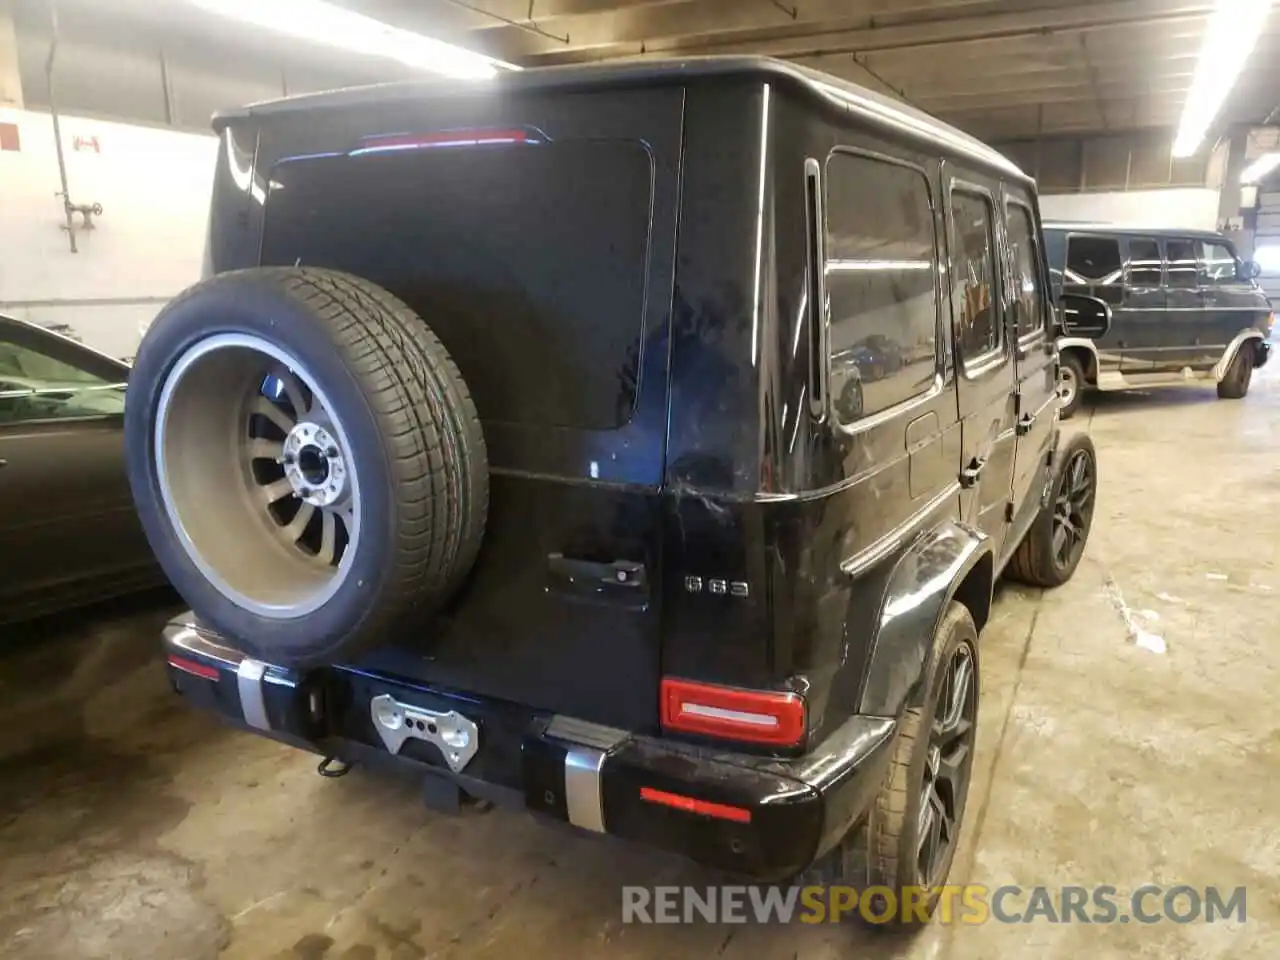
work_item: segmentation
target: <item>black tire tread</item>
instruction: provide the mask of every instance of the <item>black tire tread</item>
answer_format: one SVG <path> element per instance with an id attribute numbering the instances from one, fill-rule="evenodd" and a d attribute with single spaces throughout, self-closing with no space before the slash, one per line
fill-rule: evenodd
<path id="1" fill-rule="evenodd" d="M 486 450 L 478 413 L 459 370 L 436 335 L 404 302 L 368 281 L 336 270 L 306 267 L 268 267 L 224 273 L 196 285 L 174 301 L 174 305 L 224 283 L 264 285 L 302 305 L 331 331 L 331 344 L 367 402 L 377 422 L 393 485 L 394 557 L 378 594 L 352 633 L 367 639 L 359 646 L 346 637 L 336 638 L 328 648 L 307 654 L 306 663 L 326 663 L 339 653 L 347 657 L 427 606 L 439 603 L 471 567 L 483 536 L 489 496 Z"/>
<path id="2" fill-rule="evenodd" d="M 1034 525 L 1019 544 L 1007 565 L 1006 576 L 1018 582 L 1028 585 L 1049 588 L 1057 585 L 1052 576 L 1052 565 L 1049 561 L 1048 552 L 1042 548 L 1033 535 Z"/>
<path id="3" fill-rule="evenodd" d="M 876 797 L 868 822 L 867 838 L 868 844 L 869 886 L 881 885 L 896 889 L 914 883 L 914 879 L 904 875 L 902 845 L 909 828 L 907 817 L 911 797 L 912 771 L 924 734 L 925 710 L 924 706 L 912 706 L 905 710 L 900 720 L 886 777 Z M 923 683 L 927 695 L 931 689 L 940 659 L 947 647 L 946 639 L 959 627 L 965 626 L 976 635 L 977 631 L 970 611 L 960 602 L 952 601 L 937 626 Z"/>
<path id="4" fill-rule="evenodd" d="M 1074 569 L 1062 575 L 1053 561 L 1052 538 L 1052 521 L 1046 517 L 1051 511 L 1047 505 L 1041 511 L 1018 545 L 1006 566 L 1005 573 L 1006 578 L 1034 587 L 1049 588 L 1060 586 L 1073 576 Z M 1086 444 L 1093 456 L 1095 473 L 1095 499 L 1097 479 L 1097 456 L 1091 440 L 1086 434 L 1077 434 L 1062 442 L 1056 461 L 1052 492 L 1056 496 L 1064 467 L 1074 450 Z"/>
<path id="5" fill-rule="evenodd" d="M 1217 385 L 1217 396 L 1222 399 L 1241 399 L 1246 396 L 1251 382 L 1254 359 L 1252 342 L 1245 342 L 1238 349 L 1226 376 Z"/>

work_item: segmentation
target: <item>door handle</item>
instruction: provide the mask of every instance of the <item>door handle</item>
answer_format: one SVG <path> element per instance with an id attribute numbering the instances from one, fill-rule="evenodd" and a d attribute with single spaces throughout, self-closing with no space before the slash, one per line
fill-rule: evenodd
<path id="1" fill-rule="evenodd" d="M 1015 427 L 1016 434 L 1019 436 L 1026 436 L 1033 428 L 1037 418 L 1036 414 L 1030 413 L 1024 413 L 1017 421 Z"/>
<path id="2" fill-rule="evenodd" d="M 8 465 L 8 463 L 7 459 L 0 458 L 0 468 L 2 468 Z"/>
<path id="3" fill-rule="evenodd" d="M 979 482 L 981 474 L 987 462 L 987 457 L 975 457 L 969 466 L 963 469 L 960 474 L 960 484 L 962 488 L 968 489 L 973 487 Z"/>
<path id="4" fill-rule="evenodd" d="M 568 557 L 558 553 L 548 554 L 548 569 L 552 574 L 574 586 L 595 589 L 606 586 L 637 589 L 645 586 L 646 580 L 644 563 L 621 560 L 609 562 L 600 562 Z"/>

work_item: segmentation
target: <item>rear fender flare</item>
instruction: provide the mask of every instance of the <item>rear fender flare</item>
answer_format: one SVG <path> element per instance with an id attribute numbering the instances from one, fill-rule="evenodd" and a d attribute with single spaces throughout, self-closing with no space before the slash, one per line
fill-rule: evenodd
<path id="1" fill-rule="evenodd" d="M 1213 377 L 1216 382 L 1221 382 L 1226 376 L 1232 365 L 1239 350 L 1243 348 L 1245 344 L 1251 341 L 1261 341 L 1265 339 L 1262 333 L 1258 329 L 1250 328 L 1241 331 L 1235 336 L 1213 369 Z"/>
<path id="2" fill-rule="evenodd" d="M 952 599 L 959 599 L 969 607 L 979 632 L 987 620 L 994 581 L 994 556 L 990 538 L 966 524 L 950 519 L 915 541 L 901 557 L 890 576 L 881 607 L 876 633 L 858 706 L 858 713 L 892 718 L 923 696 L 920 683 L 937 627 Z"/>

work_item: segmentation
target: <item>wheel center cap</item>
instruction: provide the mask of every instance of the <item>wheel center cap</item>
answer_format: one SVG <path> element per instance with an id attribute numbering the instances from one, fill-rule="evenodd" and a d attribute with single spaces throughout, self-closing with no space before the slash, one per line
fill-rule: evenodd
<path id="1" fill-rule="evenodd" d="M 321 425 L 304 421 L 297 424 L 290 430 L 283 444 L 282 459 L 286 477 L 296 495 L 305 502 L 322 507 L 334 504 L 345 492 L 347 472 L 342 452 L 335 438 Z"/>

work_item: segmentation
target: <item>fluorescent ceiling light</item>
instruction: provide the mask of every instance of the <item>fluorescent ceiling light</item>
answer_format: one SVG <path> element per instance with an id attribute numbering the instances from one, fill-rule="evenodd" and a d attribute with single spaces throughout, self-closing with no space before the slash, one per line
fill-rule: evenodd
<path id="1" fill-rule="evenodd" d="M 1256 183 L 1265 177 L 1280 165 L 1280 152 L 1269 152 L 1258 158 L 1241 173 L 1241 184 L 1247 184 Z"/>
<path id="2" fill-rule="evenodd" d="M 1271 6 L 1271 0 L 1218 0 L 1207 27 L 1172 152 L 1174 157 L 1190 157 L 1197 150 L 1256 43 Z"/>
<path id="3" fill-rule="evenodd" d="M 457 78 L 485 78 L 495 76 L 500 69 L 519 70 L 517 66 L 406 30 L 401 29 L 321 0 L 191 0 L 195 5 L 214 13 L 302 39 L 356 53 L 387 58 L 414 67 Z"/>

